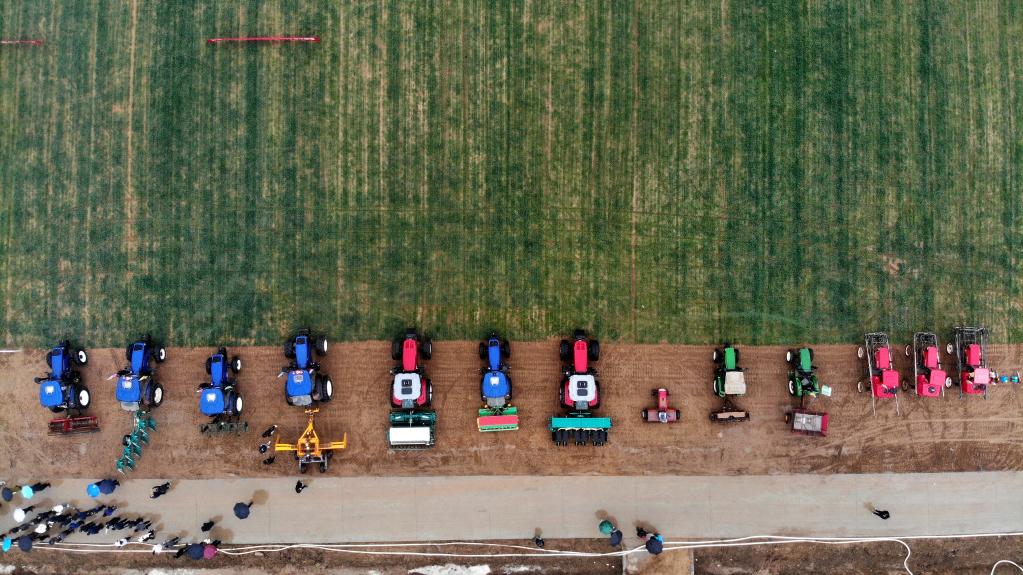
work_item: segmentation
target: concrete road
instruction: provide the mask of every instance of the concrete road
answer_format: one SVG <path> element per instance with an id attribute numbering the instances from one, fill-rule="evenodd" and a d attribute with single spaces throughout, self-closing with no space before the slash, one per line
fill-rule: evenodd
<path id="1" fill-rule="evenodd" d="M 1023 472 L 992 472 L 988 473 L 743 476 L 565 477 L 483 476 L 457 477 L 369 477 L 347 478 L 311 475 L 302 478 L 310 485 L 301 495 L 294 492 L 295 479 L 175 480 L 170 493 L 156 500 L 149 499 L 150 487 L 160 482 L 126 480 L 113 495 L 100 498 L 101 502 L 116 502 L 123 512 L 158 518 L 161 538 L 180 533 L 198 537 L 200 523 L 219 516 L 215 536 L 230 543 L 435 541 L 440 540 L 530 539 L 537 527 L 549 538 L 598 537 L 598 515 L 606 513 L 628 532 L 637 520 L 655 527 L 669 538 L 711 538 L 766 534 L 835 536 L 950 534 L 1023 531 Z M 82 480 L 64 480 L 34 498 L 33 503 L 77 502 L 81 508 L 91 505 Z M 232 516 L 233 503 L 255 499 L 251 517 L 243 521 Z M 12 526 L 11 510 L 22 504 L 19 498 L 4 506 L 0 529 Z M 122 535 L 109 534 L 86 538 L 80 535 L 68 541 L 113 541 Z M 891 519 L 884 522 L 869 512 L 870 504 L 891 511 Z"/>

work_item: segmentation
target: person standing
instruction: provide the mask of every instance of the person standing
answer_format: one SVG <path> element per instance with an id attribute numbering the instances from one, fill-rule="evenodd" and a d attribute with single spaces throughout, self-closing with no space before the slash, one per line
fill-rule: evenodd
<path id="1" fill-rule="evenodd" d="M 160 497 L 168 492 L 171 485 L 170 482 L 165 482 L 152 488 L 151 499 L 155 499 Z"/>
<path id="2" fill-rule="evenodd" d="M 297 494 L 301 494 L 304 489 L 306 489 L 307 485 L 305 484 L 300 480 L 299 479 L 296 483 L 295 487 L 295 491 Z"/>
<path id="3" fill-rule="evenodd" d="M 882 510 L 874 509 L 872 513 L 883 520 L 888 520 L 890 517 L 890 513 L 886 510 Z"/>
<path id="4" fill-rule="evenodd" d="M 652 555 L 659 555 L 663 550 L 663 538 L 659 533 L 646 531 L 643 527 L 637 527 L 636 531 L 637 535 L 640 539 L 645 541 L 645 545 L 648 552 Z"/>

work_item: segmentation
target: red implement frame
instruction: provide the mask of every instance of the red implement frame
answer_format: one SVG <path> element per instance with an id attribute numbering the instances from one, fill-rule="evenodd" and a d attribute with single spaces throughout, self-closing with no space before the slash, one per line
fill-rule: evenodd
<path id="1" fill-rule="evenodd" d="M 213 38 L 207 40 L 207 44 L 232 43 L 255 42 L 299 42 L 320 43 L 320 37 L 316 36 L 270 36 L 268 37 L 235 37 Z"/>
<path id="2" fill-rule="evenodd" d="M 49 423 L 49 433 L 60 435 L 79 433 L 95 432 L 99 430 L 98 422 L 96 416 L 80 416 L 78 417 L 72 417 L 52 419 Z"/>

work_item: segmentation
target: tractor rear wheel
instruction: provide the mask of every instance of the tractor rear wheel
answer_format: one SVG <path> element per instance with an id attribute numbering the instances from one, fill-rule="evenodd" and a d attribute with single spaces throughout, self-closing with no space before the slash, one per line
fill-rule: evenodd
<path id="1" fill-rule="evenodd" d="M 159 406 L 162 403 L 164 392 L 163 386 L 157 382 L 153 382 L 152 385 L 150 394 L 149 401 L 150 406 L 154 408 Z"/>
<path id="2" fill-rule="evenodd" d="M 205 369 L 207 374 L 209 375 L 211 374 L 212 358 L 213 357 L 207 357 L 205 363 Z"/>
<path id="3" fill-rule="evenodd" d="M 432 357 L 432 340 L 428 338 L 425 338 L 420 348 L 422 354 L 425 360 L 430 360 Z"/>
<path id="4" fill-rule="evenodd" d="M 600 356 L 600 344 L 598 340 L 594 339 L 589 341 L 588 346 L 588 359 L 591 361 L 598 361 Z"/>
<path id="5" fill-rule="evenodd" d="M 401 355 L 403 340 L 397 338 L 392 341 L 391 350 L 391 354 L 392 360 L 396 360 L 400 359 Z"/>
<path id="6" fill-rule="evenodd" d="M 325 356 L 328 351 L 328 341 L 326 337 L 318 337 L 316 340 L 316 353 L 320 356 Z"/>
<path id="7" fill-rule="evenodd" d="M 501 341 L 501 353 L 504 358 L 510 358 L 511 354 L 510 342 L 506 338 Z"/>
<path id="8" fill-rule="evenodd" d="M 76 399 L 78 408 L 83 409 L 88 407 L 91 401 L 91 396 L 89 390 L 84 386 L 80 386 L 77 388 Z"/>
<path id="9" fill-rule="evenodd" d="M 166 347 L 160 346 L 157 350 L 155 355 L 155 359 L 157 363 L 161 363 L 165 361 L 166 357 Z"/>
<path id="10" fill-rule="evenodd" d="M 78 364 L 82 366 L 87 365 L 88 361 L 88 357 L 87 352 L 83 349 L 78 349 L 76 352 L 76 359 Z"/>
<path id="11" fill-rule="evenodd" d="M 242 359 L 238 356 L 233 356 L 231 366 L 232 371 L 236 374 L 240 372 L 242 368 Z"/>
<path id="12" fill-rule="evenodd" d="M 487 357 L 487 346 L 484 342 L 480 342 L 478 350 L 480 360 L 485 360 Z"/>
<path id="13" fill-rule="evenodd" d="M 559 356 L 562 361 L 568 361 L 571 356 L 571 348 L 568 340 L 562 339 L 559 345 Z"/>
<path id="14" fill-rule="evenodd" d="M 320 400 L 322 402 L 327 402 L 331 401 L 333 393 L 333 386 L 331 378 L 328 376 L 324 376 L 321 383 Z"/>
<path id="15" fill-rule="evenodd" d="M 235 395 L 234 398 L 233 405 L 234 411 L 234 415 L 240 415 L 243 410 L 243 401 L 241 395 Z"/>

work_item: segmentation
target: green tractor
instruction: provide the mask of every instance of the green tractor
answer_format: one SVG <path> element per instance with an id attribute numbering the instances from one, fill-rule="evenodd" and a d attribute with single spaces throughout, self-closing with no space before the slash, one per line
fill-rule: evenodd
<path id="1" fill-rule="evenodd" d="M 725 348 L 715 348 L 713 358 L 715 365 L 715 375 L 713 387 L 715 394 L 721 397 L 745 395 L 746 389 L 744 370 L 738 366 L 740 354 L 738 349 L 726 343 Z"/>
<path id="2" fill-rule="evenodd" d="M 789 367 L 788 380 L 788 388 L 790 395 L 801 399 L 805 397 L 816 397 L 821 391 L 821 385 L 815 372 L 817 367 L 813 365 L 814 352 L 812 348 L 804 347 L 797 350 L 787 350 L 786 359 Z"/>
<path id="3" fill-rule="evenodd" d="M 745 372 L 739 365 L 740 358 L 739 349 L 727 343 L 724 347 L 715 349 L 713 355 L 715 370 L 713 389 L 714 393 L 723 399 L 721 408 L 711 412 L 710 417 L 711 421 L 721 423 L 747 421 L 751 418 L 749 412 L 737 407 L 731 402 L 730 397 L 745 395 L 746 391 Z"/>

